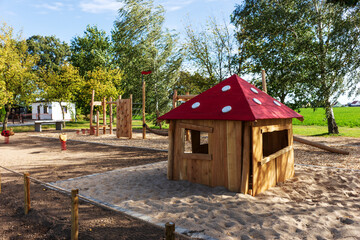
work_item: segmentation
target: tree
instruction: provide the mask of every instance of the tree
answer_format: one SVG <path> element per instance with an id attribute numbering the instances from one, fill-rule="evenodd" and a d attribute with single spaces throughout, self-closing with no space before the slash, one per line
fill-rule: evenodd
<path id="1" fill-rule="evenodd" d="M 114 54 L 116 63 L 124 75 L 122 85 L 124 90 L 127 95 L 132 94 L 135 102 L 141 102 L 141 95 L 142 77 L 141 72 L 151 70 L 151 74 L 144 77 L 146 81 L 146 111 L 152 113 L 158 110 L 166 111 L 169 107 L 169 93 L 173 86 L 178 75 L 183 56 L 177 44 L 177 36 L 171 33 L 167 30 L 163 30 L 164 16 L 164 11 L 162 6 L 153 6 L 153 1 L 139 0 L 125 0 L 124 7 L 119 10 L 119 17 L 115 22 L 115 26 L 112 32 L 112 37 L 114 44 Z"/>
<path id="2" fill-rule="evenodd" d="M 97 26 L 90 26 L 89 24 L 84 32 L 84 36 L 82 37 L 77 36 L 71 40 L 71 63 L 76 67 L 78 67 L 81 75 L 84 76 L 87 72 L 92 71 L 98 68 L 112 68 L 112 46 L 109 36 L 107 36 L 105 31 L 97 29 Z"/>
<path id="3" fill-rule="evenodd" d="M 96 91 L 96 99 L 100 100 L 104 98 L 102 97 L 117 99 L 119 95 L 122 95 L 123 93 L 121 86 L 122 74 L 119 69 L 105 69 L 99 67 L 95 69 L 86 73 L 86 80 L 84 80 L 84 84 L 81 89 L 81 90 L 76 93 L 76 99 L 77 103 L 83 103 L 86 105 L 81 105 L 83 110 L 89 109 L 89 105 L 91 97 L 92 90 L 95 89 Z M 82 112 L 87 113 L 86 110 Z"/>
<path id="4" fill-rule="evenodd" d="M 175 85 L 175 89 L 177 90 L 179 95 L 185 95 L 187 91 L 191 94 L 199 94 L 214 86 L 217 82 L 208 78 L 203 77 L 202 75 L 196 72 L 195 73 L 191 73 L 183 71 L 181 71 Z"/>
<path id="5" fill-rule="evenodd" d="M 66 62 L 57 67 L 57 71 L 49 69 L 44 68 L 40 69 L 42 82 L 41 80 L 38 84 L 42 91 L 41 97 L 46 101 L 54 101 L 58 102 L 62 110 L 63 120 L 65 115 L 64 109 L 61 104 L 61 102 L 74 101 L 77 93 L 81 90 L 83 86 L 83 82 L 77 68 Z"/>
<path id="6" fill-rule="evenodd" d="M 62 65 L 67 61 L 70 56 L 70 49 L 67 43 L 63 42 L 59 39 L 54 36 L 46 36 L 34 35 L 26 40 L 28 47 L 28 53 L 35 56 L 38 56 L 38 60 L 36 64 L 37 69 L 42 68 L 49 70 L 58 71 L 61 65 Z"/>
<path id="7" fill-rule="evenodd" d="M 15 104 L 28 104 L 33 100 L 35 96 L 34 94 L 36 89 L 35 80 L 36 79 L 32 69 L 37 59 L 33 56 L 27 54 L 27 48 L 26 41 L 21 39 L 20 37 L 15 37 L 13 33 L 13 29 L 4 23 L 0 28 L 0 102 L 0 106 L 4 106 L 6 113 L 3 122 L 3 130 L 7 129 L 8 118 L 10 113 L 11 107 Z"/>
<path id="8" fill-rule="evenodd" d="M 358 38 L 360 34 L 359 27 L 359 7 L 350 7 L 329 3 L 324 0 L 308 0 L 304 1 L 286 0 L 279 1 L 249 0 L 237 7 L 233 14 L 232 22 L 237 26 L 237 40 L 242 44 L 247 60 L 246 64 L 250 71 L 257 72 L 263 67 L 268 74 L 268 83 L 271 93 L 282 101 L 288 98 L 295 102 L 295 106 L 299 106 L 306 101 L 310 102 L 313 107 L 321 106 L 325 108 L 328 121 L 328 133 L 339 133 L 332 110 L 332 105 L 347 88 L 355 91 L 359 79 L 358 73 L 360 64 L 358 58 L 360 51 Z"/>
<path id="9" fill-rule="evenodd" d="M 229 30 L 229 26 L 226 24 L 221 25 L 217 23 L 215 19 L 211 18 L 205 26 L 201 26 L 202 31 L 196 32 L 191 25 L 185 26 L 186 34 L 186 41 L 185 45 L 187 50 L 189 60 L 193 62 L 197 65 L 197 70 L 212 81 L 219 82 L 232 75 L 237 72 L 236 65 L 232 63 L 234 52 L 234 40 L 233 35 Z"/>

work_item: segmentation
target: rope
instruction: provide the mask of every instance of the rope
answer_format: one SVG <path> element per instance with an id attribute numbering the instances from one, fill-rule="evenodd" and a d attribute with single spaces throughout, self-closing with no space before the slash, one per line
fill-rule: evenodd
<path id="1" fill-rule="evenodd" d="M 127 213 L 123 211 L 120 211 L 110 206 L 100 202 L 90 199 L 84 195 L 78 194 L 79 199 L 80 199 L 88 203 L 99 207 L 117 212 L 120 212 L 126 215 L 142 222 L 150 225 L 159 229 L 164 230 L 164 227 L 161 226 L 157 224 L 150 222 Z M 29 176 L 29 179 L 54 191 L 59 192 L 66 195 L 71 196 L 71 191 L 62 188 L 42 181 L 35 178 Z M 20 173 L 2 166 L 0 166 L 0 168 L 18 175 L 23 177 L 23 173 Z M 176 235 L 180 236 L 186 239 L 192 239 L 192 238 L 188 236 L 178 232 L 176 232 Z"/>
<path id="2" fill-rule="evenodd" d="M 145 129 L 148 130 L 148 131 L 157 135 L 164 136 L 168 136 L 168 132 L 157 131 L 153 129 L 152 129 L 145 123 L 144 122 L 143 127 L 147 128 Z"/>

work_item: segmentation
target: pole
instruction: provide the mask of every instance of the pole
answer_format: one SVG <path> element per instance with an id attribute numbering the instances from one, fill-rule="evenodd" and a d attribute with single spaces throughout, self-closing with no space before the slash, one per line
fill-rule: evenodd
<path id="1" fill-rule="evenodd" d="M 78 222 L 78 203 L 79 201 L 78 196 L 79 190 L 77 189 L 72 189 L 71 194 L 71 240 L 77 240 L 78 238 L 79 229 Z"/>
<path id="2" fill-rule="evenodd" d="M 103 133 L 105 136 L 106 132 L 106 99 L 104 96 L 103 101 Z"/>
<path id="3" fill-rule="evenodd" d="M 99 111 L 97 111 L 96 116 L 97 120 L 96 118 L 96 136 L 99 136 L 99 126 L 100 128 L 99 119 Z"/>
<path id="4" fill-rule="evenodd" d="M 94 100 L 95 90 L 92 90 L 91 106 L 90 115 L 90 135 L 94 135 L 93 126 L 93 116 L 94 104 Z"/>
<path id="5" fill-rule="evenodd" d="M 110 97 L 109 100 L 110 103 L 109 108 L 109 114 L 110 120 L 109 118 L 110 130 L 110 134 L 114 133 L 113 132 L 113 125 L 112 127 L 113 123 L 113 115 L 112 102 L 111 104 L 112 100 L 112 97 Z"/>
<path id="6" fill-rule="evenodd" d="M 142 111 L 143 127 L 143 139 L 146 139 L 146 130 L 145 123 L 146 125 L 145 116 L 145 92 L 146 94 L 145 89 L 145 80 L 144 82 L 143 77 L 142 75 L 142 80 L 143 80 L 142 83 Z"/>
<path id="7" fill-rule="evenodd" d="M 265 76 L 265 71 L 263 68 L 262 73 L 262 82 L 263 92 L 267 93 L 266 79 Z"/>
<path id="8" fill-rule="evenodd" d="M 29 179 L 30 174 L 28 173 L 24 173 L 24 210 L 26 216 L 31 208 L 30 199 L 30 177 Z"/>

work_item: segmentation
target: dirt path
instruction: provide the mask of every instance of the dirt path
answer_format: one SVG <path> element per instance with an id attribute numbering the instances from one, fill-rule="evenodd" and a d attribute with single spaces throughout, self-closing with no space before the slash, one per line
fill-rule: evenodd
<path id="1" fill-rule="evenodd" d="M 139 165 L 166 160 L 166 153 L 153 151 L 105 146 L 95 144 L 68 142 L 68 151 L 61 151 L 59 141 L 55 140 L 29 137 L 27 133 L 21 133 L 11 137 L 10 144 L 0 144 L 0 165 L 19 172 L 27 171 L 34 177 L 42 181 L 49 182 L 102 172 L 125 167 Z M 32 209 L 28 215 L 24 217 L 23 198 L 23 180 L 21 176 L 0 169 L 1 177 L 0 212 L 0 239 L 69 239 L 71 226 L 70 219 L 70 197 L 48 189 L 38 184 L 31 183 L 31 199 Z M 122 214 L 96 207 L 81 201 L 79 213 L 80 217 L 79 223 L 80 227 L 79 239 L 162 239 L 164 230 Z"/>

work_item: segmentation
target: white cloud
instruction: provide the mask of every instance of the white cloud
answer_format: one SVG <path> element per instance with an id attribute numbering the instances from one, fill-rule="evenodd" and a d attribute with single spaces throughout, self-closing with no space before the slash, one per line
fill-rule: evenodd
<path id="1" fill-rule="evenodd" d="M 44 8 L 49 10 L 58 11 L 62 10 L 64 6 L 64 4 L 60 2 L 55 2 L 50 4 L 46 3 L 36 5 L 37 8 Z"/>
<path id="2" fill-rule="evenodd" d="M 54 11 L 72 10 L 73 10 L 73 5 L 71 4 L 64 4 L 64 3 L 60 1 L 52 2 L 50 0 L 50 3 L 46 3 L 36 4 L 35 7 L 42 9 Z M 48 12 L 42 11 L 46 13 Z"/>
<path id="3" fill-rule="evenodd" d="M 169 1 L 165 2 L 162 4 L 167 12 L 170 12 L 180 10 L 186 7 L 194 2 L 194 0 L 180 0 L 176 1 Z"/>
<path id="4" fill-rule="evenodd" d="M 82 11 L 92 13 L 99 13 L 108 12 L 110 11 L 117 12 L 119 8 L 123 7 L 123 3 L 118 2 L 115 0 L 90 0 L 88 1 L 81 1 L 79 5 Z"/>

